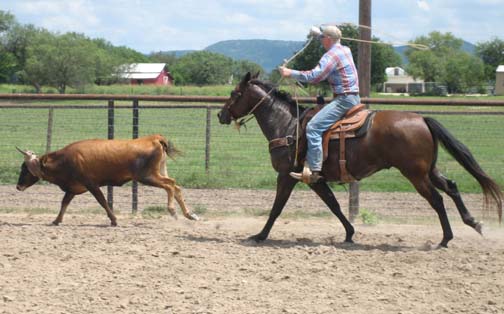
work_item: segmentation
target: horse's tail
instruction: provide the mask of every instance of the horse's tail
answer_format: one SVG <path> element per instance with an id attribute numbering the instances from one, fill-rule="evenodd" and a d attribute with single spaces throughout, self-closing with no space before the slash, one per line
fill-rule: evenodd
<path id="1" fill-rule="evenodd" d="M 476 161 L 472 154 L 466 146 L 455 138 L 453 135 L 436 120 L 425 116 L 424 120 L 428 126 L 435 140 L 439 140 L 445 149 L 478 181 L 483 191 L 485 204 L 488 205 L 491 197 L 496 202 L 500 223 L 502 220 L 502 206 L 503 194 L 498 184 L 486 174 Z"/>

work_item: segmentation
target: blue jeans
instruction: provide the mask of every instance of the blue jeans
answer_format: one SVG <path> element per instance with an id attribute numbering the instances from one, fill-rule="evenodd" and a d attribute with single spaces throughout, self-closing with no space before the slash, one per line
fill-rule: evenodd
<path id="1" fill-rule="evenodd" d="M 311 119 L 307 125 L 306 133 L 308 146 L 307 161 L 309 167 L 311 171 L 321 171 L 323 161 L 322 134 L 331 127 L 334 123 L 342 118 L 349 109 L 360 103 L 360 97 L 357 95 L 343 95 L 335 98 L 330 103 L 326 105 Z"/>

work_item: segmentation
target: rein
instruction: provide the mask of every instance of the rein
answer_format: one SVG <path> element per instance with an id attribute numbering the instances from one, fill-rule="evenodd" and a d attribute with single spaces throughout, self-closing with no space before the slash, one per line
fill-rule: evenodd
<path id="1" fill-rule="evenodd" d="M 239 121 L 235 120 L 235 125 L 239 131 L 239 129 L 242 125 L 243 126 L 249 121 L 253 118 L 252 114 L 263 102 L 266 98 L 268 96 L 272 93 L 274 89 L 272 89 L 267 93 L 259 100 L 257 104 L 253 106 L 251 110 L 242 118 Z M 231 106 L 232 105 L 228 106 L 231 107 Z"/>

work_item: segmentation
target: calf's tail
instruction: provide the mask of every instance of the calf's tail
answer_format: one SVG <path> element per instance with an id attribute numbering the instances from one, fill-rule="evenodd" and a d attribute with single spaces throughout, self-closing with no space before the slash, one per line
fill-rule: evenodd
<path id="1" fill-rule="evenodd" d="M 182 152 L 176 148 L 172 142 L 163 137 L 162 136 L 159 140 L 162 146 L 168 157 L 169 157 L 172 159 L 173 159 L 177 156 L 182 154 Z"/>

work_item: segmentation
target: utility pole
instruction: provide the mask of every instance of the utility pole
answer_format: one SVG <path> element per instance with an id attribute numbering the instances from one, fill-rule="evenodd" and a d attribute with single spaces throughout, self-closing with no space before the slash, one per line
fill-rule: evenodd
<path id="1" fill-rule="evenodd" d="M 366 42 L 359 42 L 358 47 L 358 70 L 360 97 L 370 97 L 371 65 L 371 44 Z M 359 0 L 359 40 L 370 41 L 371 39 L 371 0 Z M 349 194 L 349 220 L 353 222 L 359 213 L 359 182 L 350 183 Z M 368 28 L 362 26 L 368 26 Z"/>

